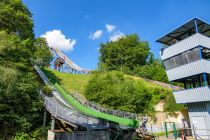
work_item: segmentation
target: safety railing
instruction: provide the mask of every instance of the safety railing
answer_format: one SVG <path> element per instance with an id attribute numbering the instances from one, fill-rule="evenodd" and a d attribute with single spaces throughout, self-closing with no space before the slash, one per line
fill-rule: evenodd
<path id="1" fill-rule="evenodd" d="M 70 124 L 74 124 L 77 125 L 77 124 L 90 129 L 104 129 L 108 128 L 108 125 L 104 124 L 104 122 L 102 120 L 89 116 L 82 114 L 79 112 L 70 108 L 65 107 L 65 106 L 58 102 L 57 101 L 55 98 L 51 97 L 49 97 L 45 96 L 45 108 L 56 118 L 60 120 L 62 120 Z"/>
<path id="2" fill-rule="evenodd" d="M 72 97 L 81 104 L 82 104 L 82 105 L 97 111 L 111 115 L 112 115 L 124 118 L 132 119 L 136 120 L 138 118 L 137 115 L 138 114 L 125 112 L 124 111 L 114 110 L 108 109 L 101 106 L 95 103 L 87 101 L 87 100 L 78 94 L 72 93 L 74 94 L 68 95 Z M 34 67 L 38 73 L 42 78 L 44 82 L 50 85 L 52 89 L 58 93 L 59 93 L 55 87 L 53 85 L 48 79 L 38 66 L 34 66 Z M 61 96 L 60 98 L 62 98 Z"/>
<path id="3" fill-rule="evenodd" d="M 91 131 L 74 131 L 70 133 L 66 132 L 55 132 L 55 140 L 65 139 L 68 140 L 106 140 L 110 139 L 110 132 L 107 130 L 93 131 L 93 130 Z"/>
<path id="4" fill-rule="evenodd" d="M 133 113 L 129 113 L 124 111 L 114 110 L 105 108 L 93 102 L 90 102 L 88 101 L 78 93 L 75 92 L 70 95 L 72 97 L 81 104 L 82 104 L 82 105 L 97 111 L 100 112 L 105 113 L 107 114 L 116 116 L 124 118 L 133 119 L 137 119 L 137 114 Z"/>
<path id="5" fill-rule="evenodd" d="M 192 128 L 182 128 L 179 130 L 178 131 L 178 137 L 182 137 L 184 140 L 184 137 L 187 138 L 193 137 L 195 140 L 209 140 L 210 138 L 210 130 L 208 129 L 200 129 L 193 126 Z"/>
<path id="6" fill-rule="evenodd" d="M 64 54 L 58 49 L 54 48 L 51 49 L 61 58 L 70 66 L 68 67 L 72 67 L 71 68 L 76 70 L 79 71 L 86 73 L 88 73 L 88 70 L 82 68 L 77 65 L 72 61 Z"/>

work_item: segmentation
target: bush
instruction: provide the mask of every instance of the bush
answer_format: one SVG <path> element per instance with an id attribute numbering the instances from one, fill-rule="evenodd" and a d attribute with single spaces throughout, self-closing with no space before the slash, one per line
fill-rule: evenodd
<path id="1" fill-rule="evenodd" d="M 139 66 L 135 67 L 133 71 L 134 75 L 142 77 L 148 79 L 159 81 L 167 83 L 169 82 L 164 68 L 159 61 L 155 61 L 155 62 L 148 64 L 147 64 L 143 66 Z"/>
<path id="2" fill-rule="evenodd" d="M 49 85 L 45 85 L 43 88 L 43 91 L 46 96 L 51 96 L 53 91 L 51 87 Z"/>
<path id="3" fill-rule="evenodd" d="M 184 108 L 184 105 L 182 104 L 177 104 L 174 97 L 172 93 L 170 95 L 169 93 L 165 100 L 164 111 L 168 112 L 172 112 L 179 111 Z"/>
<path id="4" fill-rule="evenodd" d="M 131 77 L 127 76 L 120 72 L 114 71 L 110 71 L 112 72 L 94 74 L 91 78 L 86 88 L 85 92 L 85 96 L 91 101 L 93 101 L 105 107 L 120 110 L 137 113 L 143 113 L 154 112 L 154 105 L 158 103 L 160 99 L 160 98 L 165 98 L 160 95 L 163 94 L 167 91 L 166 90 L 154 85 L 146 83 L 145 81 L 141 80 L 136 80 Z"/>

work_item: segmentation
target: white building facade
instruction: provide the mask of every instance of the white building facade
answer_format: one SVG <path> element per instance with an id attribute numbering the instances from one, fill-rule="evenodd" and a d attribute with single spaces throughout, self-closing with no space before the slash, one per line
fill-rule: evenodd
<path id="1" fill-rule="evenodd" d="M 174 89 L 173 92 L 176 102 L 182 104 L 186 104 L 188 108 L 191 126 L 196 131 L 194 136 L 198 139 L 210 139 L 210 85 L 210 25 L 196 18 L 194 18 L 156 41 L 164 45 L 160 52 L 161 58 L 164 64 L 169 81 L 177 83 L 185 89 L 176 91 Z"/>

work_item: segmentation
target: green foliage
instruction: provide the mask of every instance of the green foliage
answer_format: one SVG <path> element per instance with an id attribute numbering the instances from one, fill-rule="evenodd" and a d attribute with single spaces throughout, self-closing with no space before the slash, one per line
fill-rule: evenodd
<path id="1" fill-rule="evenodd" d="M 7 130 L 13 130 L 9 132 L 13 135 L 17 132 L 26 132 L 26 133 L 31 131 L 35 128 L 42 124 L 42 116 L 43 102 L 39 98 L 37 91 L 39 87 L 39 82 L 37 79 L 37 75 L 34 73 L 30 63 L 30 51 L 27 47 L 23 46 L 25 42 L 24 43 L 15 35 L 5 33 L 7 32 L 0 31 L 0 73 L 0 104 L 1 108 L 0 117 L 0 127 Z M 5 134 L 0 134 L 3 138 Z"/>
<path id="2" fill-rule="evenodd" d="M 154 54 L 148 51 L 150 50 L 149 46 L 147 41 L 141 41 L 137 35 L 135 34 L 131 34 L 118 40 L 113 42 L 113 41 L 101 44 L 100 51 L 101 55 L 99 59 L 100 60 L 99 65 L 99 71 L 119 70 L 127 74 L 138 76 L 145 78 L 163 82 L 168 82 L 167 76 L 164 68 L 162 63 L 158 60 L 154 58 Z"/>
<path id="3" fill-rule="evenodd" d="M 38 128 L 34 131 L 33 131 L 30 133 L 21 132 L 17 133 L 16 134 L 13 139 L 14 140 L 44 140 L 46 139 L 47 131 L 49 128 L 47 127 L 40 127 L 42 128 Z"/>
<path id="4" fill-rule="evenodd" d="M 136 80 L 121 73 L 116 71 L 110 71 L 112 72 L 93 74 L 86 89 L 85 96 L 91 101 L 93 101 L 99 103 L 99 104 L 109 108 L 126 111 L 138 113 L 146 113 L 154 111 L 154 106 L 159 100 L 161 92 L 165 92 L 165 90 L 156 86 L 152 85 L 148 85 L 145 81 L 141 80 Z"/>
<path id="5" fill-rule="evenodd" d="M 18 139 L 27 139 L 29 133 L 30 135 L 30 140 L 33 132 L 42 125 L 43 109 L 43 101 L 41 100 L 37 91 L 41 85 L 40 81 L 35 73 L 31 64 L 31 58 L 44 57 L 48 56 L 50 52 L 45 45 L 41 45 L 39 39 L 35 40 L 33 32 L 33 23 L 31 19 L 31 14 L 28 10 L 23 4 L 20 0 L 2 0 L 0 3 L 0 94 L 0 126 L 1 130 L 0 135 L 3 139 L 10 139 L 11 137 L 16 135 Z"/>
<path id="6" fill-rule="evenodd" d="M 36 38 L 34 42 L 33 48 L 34 54 L 33 53 L 33 58 L 32 58 L 36 64 L 36 65 L 43 66 L 48 66 L 51 61 L 53 57 L 47 46 L 47 42 L 46 42 L 45 38 Z"/>
<path id="7" fill-rule="evenodd" d="M 164 111 L 168 112 L 172 112 L 179 111 L 184 108 L 184 105 L 182 104 L 176 104 L 175 98 L 174 98 L 173 94 L 168 94 L 168 95 L 165 100 Z"/>
<path id="8" fill-rule="evenodd" d="M 43 68 L 45 69 L 42 69 L 47 76 L 50 80 L 50 81 L 54 83 L 57 82 L 65 89 L 70 93 L 76 91 L 82 94 L 85 92 L 85 88 L 87 85 L 90 78 L 91 74 L 86 75 L 80 74 L 71 74 L 59 72 L 58 71 L 47 68 Z"/>
<path id="9" fill-rule="evenodd" d="M 33 30 L 33 22 L 31 18 L 33 16 L 27 8 L 22 2 L 21 0 L 1 0 L 0 3 L 0 30 L 4 30 L 8 32 L 9 33 L 14 33 L 20 37 L 22 39 L 32 38 L 34 37 Z"/>
<path id="10" fill-rule="evenodd" d="M 135 66 L 145 65 L 143 64 L 145 64 L 149 54 L 149 47 L 148 42 L 144 41 L 141 41 L 137 35 L 136 34 L 132 34 L 130 35 L 126 35 L 128 36 L 122 38 L 117 41 L 113 41 L 101 44 L 100 51 L 101 55 L 99 61 L 100 59 L 99 65 L 100 69 L 104 71 L 109 70 L 119 70 L 123 67 L 125 67 L 132 70 Z"/>
<path id="11" fill-rule="evenodd" d="M 43 88 L 43 90 L 44 94 L 48 96 L 52 95 L 53 90 L 52 89 L 49 85 L 45 85 Z"/>
<path id="12" fill-rule="evenodd" d="M 168 83 L 168 79 L 164 68 L 162 64 L 158 61 L 157 60 L 151 63 L 149 63 L 143 66 L 139 66 L 135 67 L 133 71 L 134 75 L 142 77 L 148 79 L 159 81 L 163 82 Z"/>

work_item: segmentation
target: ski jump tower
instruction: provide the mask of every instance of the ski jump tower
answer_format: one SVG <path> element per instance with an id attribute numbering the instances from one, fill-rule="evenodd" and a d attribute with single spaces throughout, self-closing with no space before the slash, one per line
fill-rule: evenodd
<path id="1" fill-rule="evenodd" d="M 161 58 L 163 61 L 169 81 L 178 83 L 185 88 L 181 90 L 173 90 L 173 92 L 176 102 L 180 104 L 187 104 L 190 120 L 191 128 L 194 128 L 194 136 L 198 139 L 210 139 L 210 85 L 210 25 L 196 18 L 194 18 L 183 25 L 174 30 L 157 40 L 157 42 L 161 43 L 165 46 L 160 51 Z"/>
<path id="2" fill-rule="evenodd" d="M 53 53 L 55 58 L 54 65 L 54 69 L 57 70 L 61 71 L 62 72 L 70 73 L 81 74 L 86 74 L 90 72 L 86 69 L 84 69 L 80 67 L 77 65 L 72 61 L 63 53 L 58 49 L 56 48 L 51 48 L 51 52 Z"/>

